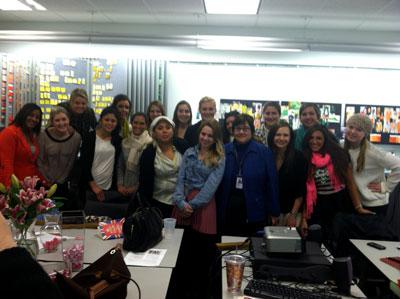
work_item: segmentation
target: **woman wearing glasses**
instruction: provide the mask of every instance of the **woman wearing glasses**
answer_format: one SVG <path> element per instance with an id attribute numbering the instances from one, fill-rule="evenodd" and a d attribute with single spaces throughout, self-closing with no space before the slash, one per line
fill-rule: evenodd
<path id="1" fill-rule="evenodd" d="M 218 222 L 222 233 L 226 235 L 248 236 L 253 235 L 269 223 L 268 217 L 271 216 L 272 223 L 275 223 L 279 214 L 277 173 L 273 156 L 271 151 L 263 145 L 253 140 L 254 132 L 254 121 L 252 117 L 248 115 L 239 115 L 233 123 L 233 128 L 234 142 L 225 145 L 225 150 L 226 162 L 224 174 L 217 197 Z"/>

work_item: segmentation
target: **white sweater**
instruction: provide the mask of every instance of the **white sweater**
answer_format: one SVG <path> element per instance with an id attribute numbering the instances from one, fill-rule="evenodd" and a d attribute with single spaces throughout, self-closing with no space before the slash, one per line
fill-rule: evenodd
<path id="1" fill-rule="evenodd" d="M 360 149 L 350 149 L 349 151 L 353 168 L 353 175 L 357 186 L 360 193 L 363 206 L 372 207 L 386 205 L 388 202 L 389 194 L 396 186 L 400 181 L 400 158 L 393 156 L 391 153 L 382 151 L 372 144 L 368 144 L 365 160 L 365 167 L 361 172 L 357 172 L 357 160 Z M 371 182 L 381 182 L 381 193 L 377 192 L 373 192 L 366 186 Z M 385 180 L 384 168 L 391 170 L 391 172 Z"/>

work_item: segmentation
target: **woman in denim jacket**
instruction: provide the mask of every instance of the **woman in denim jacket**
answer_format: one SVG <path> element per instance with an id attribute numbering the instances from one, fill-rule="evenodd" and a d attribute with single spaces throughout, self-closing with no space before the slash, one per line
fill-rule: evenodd
<path id="1" fill-rule="evenodd" d="M 176 216 L 179 224 L 191 226 L 195 230 L 207 234 L 216 234 L 216 211 L 214 194 L 222 178 L 224 170 L 225 162 L 224 154 L 220 130 L 217 121 L 212 120 L 202 122 L 199 132 L 199 144 L 187 150 L 183 158 L 178 177 L 177 187 L 173 197 L 176 207 L 174 215 Z"/>
<path id="2" fill-rule="evenodd" d="M 204 286 L 208 284 L 209 270 L 216 256 L 216 207 L 214 194 L 223 176 L 225 164 L 225 160 L 220 130 L 217 121 L 215 119 L 203 121 L 199 127 L 198 144 L 185 152 L 180 168 L 176 190 L 172 198 L 175 204 L 173 217 L 177 218 L 177 223 L 185 228 L 184 236 L 176 269 L 177 287 L 173 298 L 205 298 L 207 290 Z"/>

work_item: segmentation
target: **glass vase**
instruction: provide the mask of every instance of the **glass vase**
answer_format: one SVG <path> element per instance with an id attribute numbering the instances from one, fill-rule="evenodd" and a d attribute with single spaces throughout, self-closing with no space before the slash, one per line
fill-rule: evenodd
<path id="1" fill-rule="evenodd" d="M 59 224 L 60 214 L 55 213 L 53 214 L 45 214 L 44 219 L 45 223 L 40 230 L 40 240 L 44 250 L 46 253 L 50 253 L 60 251 L 61 246 L 62 234 L 61 228 Z"/>
<path id="2" fill-rule="evenodd" d="M 27 224 L 21 225 L 16 225 L 14 224 L 17 233 L 15 237 L 16 237 L 16 242 L 18 246 L 26 249 L 31 255 L 34 259 L 36 259 L 38 252 L 38 247 L 37 240 L 34 234 L 32 236 L 31 229 L 31 225 Z"/>

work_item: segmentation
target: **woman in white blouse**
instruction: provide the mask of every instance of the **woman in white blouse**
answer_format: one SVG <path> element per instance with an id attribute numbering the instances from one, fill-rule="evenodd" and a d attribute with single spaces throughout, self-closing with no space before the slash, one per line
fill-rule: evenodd
<path id="1" fill-rule="evenodd" d="M 151 205 L 159 208 L 162 213 L 164 218 L 171 217 L 173 206 L 172 196 L 175 190 L 179 169 L 182 159 L 182 157 L 188 146 L 185 140 L 178 138 L 174 138 L 174 131 L 175 125 L 172 120 L 165 116 L 159 116 L 152 121 L 150 128 L 150 132 L 154 141 L 153 143 L 149 144 L 143 152 L 140 159 L 139 193 L 141 197 L 146 199 Z"/>
<path id="2" fill-rule="evenodd" d="M 122 196 L 117 190 L 117 164 L 121 149 L 121 138 L 119 135 L 120 128 L 119 113 L 114 107 L 107 107 L 101 113 L 98 125 L 95 131 L 90 132 L 86 141 L 82 143 L 81 157 L 83 172 L 83 176 L 86 180 L 88 184 L 88 190 L 86 194 L 86 202 L 85 211 L 90 214 L 115 218 L 122 217 L 125 213 L 126 206 L 121 205 L 120 209 L 115 205 L 116 209 L 112 209 L 106 205 L 92 204 L 96 202 L 118 204 L 124 203 L 128 204 L 127 199 Z"/>

